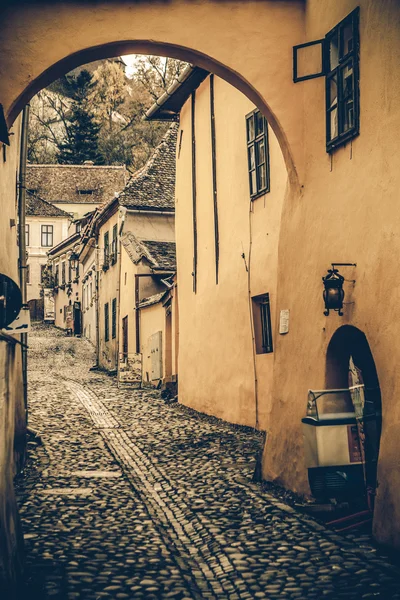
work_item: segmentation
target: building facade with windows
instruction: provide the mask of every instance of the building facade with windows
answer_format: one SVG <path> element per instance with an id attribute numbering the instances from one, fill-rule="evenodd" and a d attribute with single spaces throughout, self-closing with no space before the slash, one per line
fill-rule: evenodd
<path id="1" fill-rule="evenodd" d="M 118 371 L 120 354 L 122 353 L 122 323 L 124 323 L 124 336 L 129 335 L 129 354 L 135 346 L 135 320 L 132 315 L 137 308 L 135 297 L 135 274 L 137 267 L 121 247 L 121 242 L 127 234 L 131 234 L 141 243 L 146 244 L 173 243 L 175 238 L 174 223 L 174 205 L 176 126 L 172 126 L 168 131 L 150 159 L 129 181 L 122 191 L 97 210 L 88 229 L 84 234 L 97 247 L 98 297 L 97 313 L 98 319 L 97 353 L 99 366 L 110 371 Z M 148 268 L 155 281 L 152 289 L 158 291 L 167 287 L 159 283 L 166 271 L 153 263 L 154 272 Z M 142 278 L 139 289 L 140 298 L 149 288 L 149 284 Z M 84 310 L 83 329 L 87 325 Z M 170 276 L 174 268 L 167 271 Z"/>
<path id="2" fill-rule="evenodd" d="M 47 261 L 47 253 L 52 247 L 57 245 L 68 236 L 68 228 L 71 221 L 71 216 L 70 214 L 33 194 L 27 192 L 26 205 L 26 246 L 28 254 L 27 271 L 27 297 L 28 301 L 39 300 L 42 296 L 42 286 L 44 273 Z"/>
<path id="3" fill-rule="evenodd" d="M 233 422 L 264 429 L 268 428 L 274 361 L 274 337 L 271 324 L 276 318 L 278 240 L 282 207 L 287 181 L 286 169 L 278 143 L 265 118 L 245 96 L 224 81 L 198 68 L 186 70 L 186 78 L 174 92 L 148 112 L 148 117 L 154 119 L 170 119 L 179 115 L 178 146 L 176 165 L 176 229 L 179 319 L 179 401 L 195 409 Z"/>
<path id="4" fill-rule="evenodd" d="M 75 233 L 70 236 L 52 248 L 48 253 L 46 287 L 53 290 L 55 319 L 54 322 L 55 326 L 68 331 L 72 335 L 81 335 L 82 328 L 81 303 L 80 266 L 79 260 L 80 233 Z"/>

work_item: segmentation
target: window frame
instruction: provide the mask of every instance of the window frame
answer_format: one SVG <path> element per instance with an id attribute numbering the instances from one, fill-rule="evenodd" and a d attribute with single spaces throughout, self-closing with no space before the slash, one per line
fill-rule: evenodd
<path id="1" fill-rule="evenodd" d="M 115 297 L 113 300 L 112 298 L 111 322 L 111 335 L 112 339 L 116 339 L 116 335 L 117 307 L 117 301 Z"/>
<path id="2" fill-rule="evenodd" d="M 325 75 L 325 100 L 326 122 L 326 149 L 328 153 L 333 151 L 355 137 L 359 134 L 360 109 L 359 100 L 359 6 L 348 15 L 326 34 L 325 39 L 324 65 Z M 352 63 L 353 73 L 353 126 L 345 131 L 344 128 L 344 111 L 346 98 L 344 96 L 342 74 L 350 63 Z M 336 76 L 337 95 L 336 98 L 337 109 L 338 135 L 334 138 L 330 139 L 330 125 L 331 127 L 330 115 L 332 111 L 332 106 L 330 106 L 330 82 Z M 343 55 L 343 40 L 342 33 L 345 27 L 349 22 L 351 25 L 353 46 L 351 50 Z M 330 65 L 330 41 L 337 35 L 338 43 L 338 64 L 332 69 Z"/>
<path id="3" fill-rule="evenodd" d="M 28 247 L 30 246 L 30 226 L 29 224 L 25 224 L 25 246 Z"/>
<path id="4" fill-rule="evenodd" d="M 109 266 L 110 256 L 109 232 L 110 231 L 105 231 L 104 236 L 103 235 L 104 247 L 103 266 L 107 267 Z"/>
<path id="5" fill-rule="evenodd" d="M 50 248 L 53 247 L 54 226 L 50 224 L 42 224 L 41 227 L 41 247 L 46 247 Z M 48 243 L 49 241 L 49 236 L 51 236 L 51 243 Z M 44 244 L 45 239 L 47 243 L 45 243 Z"/>
<path id="6" fill-rule="evenodd" d="M 257 108 L 246 115 L 245 119 L 246 125 L 247 163 L 249 182 L 250 198 L 252 201 L 270 192 L 270 164 L 269 147 L 268 124 L 267 120 Z M 259 162 L 259 149 L 261 141 L 264 141 L 264 147 L 265 161 Z M 263 188 L 260 183 L 260 168 L 265 164 L 265 185 Z M 258 131 L 257 124 L 257 115 L 261 115 L 264 130 Z M 254 136 L 250 138 L 249 133 L 250 128 L 249 125 L 252 121 Z M 255 186 L 256 190 L 252 192 L 253 187 L 252 176 L 253 171 L 255 174 Z M 254 159 L 254 168 L 252 168 L 251 151 L 253 151 Z"/>
<path id="7" fill-rule="evenodd" d="M 104 304 L 104 338 L 105 342 L 109 342 L 109 304 L 108 302 Z"/>
<path id="8" fill-rule="evenodd" d="M 254 335 L 256 350 L 256 354 L 268 354 L 273 353 L 273 339 L 271 313 L 271 306 L 269 293 L 265 293 L 260 295 L 252 297 Z"/>
<path id="9" fill-rule="evenodd" d="M 114 224 L 112 231 L 112 235 L 111 250 L 110 254 L 111 262 L 113 265 L 117 263 L 117 246 L 118 228 L 117 224 Z"/>

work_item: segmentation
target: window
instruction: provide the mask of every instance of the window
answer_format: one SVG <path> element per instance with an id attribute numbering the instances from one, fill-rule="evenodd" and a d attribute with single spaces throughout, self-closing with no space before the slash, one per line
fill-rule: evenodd
<path id="1" fill-rule="evenodd" d="M 115 297 L 112 301 L 112 339 L 115 339 L 116 337 L 116 320 L 117 310 L 116 308 L 117 304 L 116 299 Z"/>
<path id="2" fill-rule="evenodd" d="M 65 285 L 66 281 L 66 270 L 65 261 L 63 261 L 61 265 L 61 284 L 64 285 Z"/>
<path id="3" fill-rule="evenodd" d="M 41 265 L 40 268 L 40 282 L 43 283 L 45 282 L 46 276 L 46 265 Z"/>
<path id="4" fill-rule="evenodd" d="M 295 83 L 318 77 L 325 76 L 326 96 L 326 151 L 331 152 L 359 134 L 359 8 L 357 8 L 326 34 L 325 38 L 293 47 L 293 79 Z M 312 61 L 312 55 L 319 46 L 319 60 L 315 63 L 321 65 L 313 72 L 308 68 L 306 73 L 301 65 L 309 66 Z"/>
<path id="5" fill-rule="evenodd" d="M 106 232 L 104 235 L 104 266 L 107 267 L 108 267 L 109 263 L 109 232 Z"/>
<path id="6" fill-rule="evenodd" d="M 109 340 L 109 305 L 107 302 L 104 306 L 104 324 L 105 338 L 105 342 L 108 342 Z"/>
<path id="7" fill-rule="evenodd" d="M 82 232 L 81 231 L 81 229 L 82 225 L 80 221 L 75 224 L 76 233 Z"/>
<path id="8" fill-rule="evenodd" d="M 326 142 L 327 152 L 355 137 L 359 132 L 358 65 L 359 60 L 358 49 L 358 9 L 349 15 L 327 34 L 325 39 L 326 83 Z"/>
<path id="9" fill-rule="evenodd" d="M 26 283 L 29 284 L 30 284 L 30 266 L 28 265 L 26 265 Z"/>
<path id="10" fill-rule="evenodd" d="M 267 122 L 258 109 L 246 116 L 246 124 L 247 146 L 250 193 L 251 200 L 270 191 L 270 185 L 269 160 L 268 135 L 268 127 Z"/>
<path id="11" fill-rule="evenodd" d="M 252 298 L 253 318 L 256 349 L 257 354 L 269 353 L 273 352 L 272 332 L 271 325 L 270 305 L 269 294 L 268 293 Z"/>
<path id="12" fill-rule="evenodd" d="M 92 300 L 92 282 L 90 282 L 90 288 L 89 297 L 91 303 Z"/>
<path id="13" fill-rule="evenodd" d="M 26 224 L 25 227 L 25 240 L 26 246 L 29 246 L 30 244 L 30 238 L 29 234 L 30 232 L 29 228 L 29 224 Z"/>
<path id="14" fill-rule="evenodd" d="M 41 228 L 41 246 L 44 247 L 52 247 L 53 245 L 53 225 L 42 225 Z"/>
<path id="15" fill-rule="evenodd" d="M 72 267 L 70 259 L 68 262 L 68 282 L 70 283 L 72 280 Z"/>
<path id="16" fill-rule="evenodd" d="M 113 227 L 112 243 L 111 248 L 111 259 L 113 265 L 117 262 L 117 225 L 116 223 Z"/>
<path id="17" fill-rule="evenodd" d="M 59 266 L 57 265 L 55 266 L 54 279 L 54 283 L 56 287 L 59 285 Z"/>
<path id="18" fill-rule="evenodd" d="M 90 189 L 81 189 L 83 190 L 78 190 L 78 194 L 81 195 L 92 195 L 94 192 L 94 190 Z"/>

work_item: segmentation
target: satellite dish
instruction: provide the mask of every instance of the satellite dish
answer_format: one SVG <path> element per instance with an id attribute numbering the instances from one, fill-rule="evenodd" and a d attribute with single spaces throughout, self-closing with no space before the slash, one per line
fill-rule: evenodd
<path id="1" fill-rule="evenodd" d="M 4 328 L 14 321 L 16 317 L 19 313 L 22 307 L 22 295 L 19 286 L 10 278 L 4 274 L 0 274 L 0 329 Z"/>

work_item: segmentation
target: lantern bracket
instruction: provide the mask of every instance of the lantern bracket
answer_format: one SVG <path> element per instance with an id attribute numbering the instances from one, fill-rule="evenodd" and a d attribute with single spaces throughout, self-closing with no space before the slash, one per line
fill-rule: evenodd
<path id="1" fill-rule="evenodd" d="M 333 269 L 335 269 L 335 267 L 357 267 L 357 263 L 347 263 L 333 262 L 335 263 L 331 263 Z M 355 284 L 356 282 L 356 280 L 354 280 L 344 279 L 344 281 Z M 344 303 L 347 304 L 349 303 Z"/>

